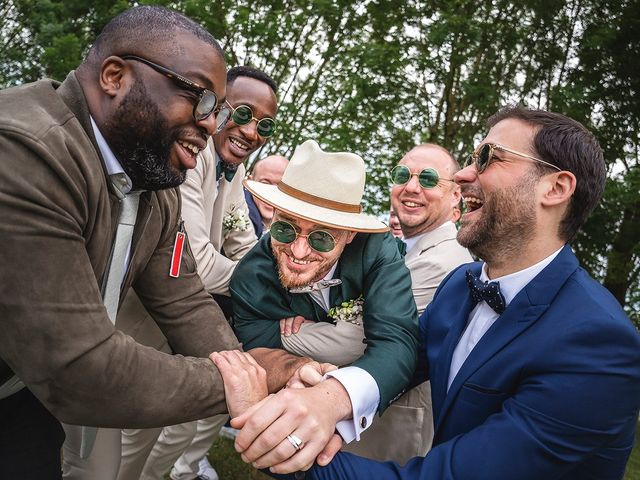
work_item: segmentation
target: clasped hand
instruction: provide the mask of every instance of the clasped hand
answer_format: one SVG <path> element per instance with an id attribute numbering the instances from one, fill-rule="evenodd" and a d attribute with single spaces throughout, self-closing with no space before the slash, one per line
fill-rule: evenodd
<path id="1" fill-rule="evenodd" d="M 333 365 L 310 362 L 297 369 L 287 383 L 287 388 L 267 397 L 265 372 L 249 354 L 235 351 L 215 353 L 210 357 L 219 369 L 224 381 L 228 407 L 232 417 L 231 426 L 242 429 L 236 437 L 235 447 L 245 462 L 250 463 L 256 468 L 270 468 L 273 473 L 287 473 L 310 468 L 316 460 L 322 465 L 328 464 L 342 445 L 341 437 L 335 433 L 336 423 L 351 416 L 351 405 L 347 392 L 336 379 L 322 380 L 327 372 L 337 369 Z M 296 439 L 302 440 L 302 445 L 296 448 Z M 252 389 L 259 389 L 253 394 Z"/>

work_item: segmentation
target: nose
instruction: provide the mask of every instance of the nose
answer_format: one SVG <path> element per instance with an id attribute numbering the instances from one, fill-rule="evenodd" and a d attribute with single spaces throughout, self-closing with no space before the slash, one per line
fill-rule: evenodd
<path id="1" fill-rule="evenodd" d="M 405 191 L 408 191 L 418 193 L 420 192 L 422 188 L 419 182 L 418 177 L 417 175 L 411 175 L 411 177 L 405 186 Z"/>
<path id="2" fill-rule="evenodd" d="M 293 255 L 296 259 L 303 259 L 311 253 L 311 249 L 308 243 L 306 236 L 298 235 L 298 236 L 291 245 L 291 251 Z"/>
<path id="3" fill-rule="evenodd" d="M 196 120 L 196 125 L 203 129 L 207 132 L 208 136 L 211 136 L 215 134 L 217 129 L 217 124 L 216 115 L 212 113 L 205 118 L 200 120 Z"/>
<path id="4" fill-rule="evenodd" d="M 258 138 L 257 127 L 257 122 L 254 118 L 250 122 L 244 125 L 239 125 L 239 128 L 244 137 L 249 141 L 254 141 Z"/>
<path id="5" fill-rule="evenodd" d="M 454 174 L 453 179 L 457 184 L 468 183 L 472 182 L 477 178 L 478 174 L 475 163 L 471 163 L 471 164 L 463 168 Z"/>

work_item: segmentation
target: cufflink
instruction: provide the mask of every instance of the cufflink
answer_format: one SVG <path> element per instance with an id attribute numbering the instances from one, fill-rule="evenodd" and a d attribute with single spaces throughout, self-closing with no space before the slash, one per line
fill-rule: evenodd
<path id="1" fill-rule="evenodd" d="M 365 428 L 367 427 L 367 421 L 366 417 L 362 416 L 360 420 L 360 427 L 364 429 Z"/>

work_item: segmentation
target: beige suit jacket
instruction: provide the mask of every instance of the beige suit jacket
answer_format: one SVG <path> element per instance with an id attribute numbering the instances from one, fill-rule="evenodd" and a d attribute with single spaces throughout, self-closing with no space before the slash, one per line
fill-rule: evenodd
<path id="1" fill-rule="evenodd" d="M 229 282 L 236 264 L 257 242 L 252 224 L 248 221 L 246 230 L 236 230 L 228 231 L 223 228 L 223 218 L 233 210 L 241 209 L 249 220 L 249 213 L 244 196 L 242 183 L 245 173 L 244 165 L 240 165 L 232 181 L 228 182 L 223 175 L 218 183 L 216 176 L 216 158 L 213 143 L 210 138 L 208 146 L 200 155 L 195 169 L 188 171 L 186 180 L 180 188 L 183 202 L 183 215 L 190 245 L 196 260 L 198 272 L 207 290 L 212 294 L 229 295 Z"/>
<path id="2" fill-rule="evenodd" d="M 405 263 L 411 273 L 413 294 L 420 316 L 431 301 L 436 290 L 445 276 L 455 268 L 464 263 L 472 262 L 473 260 L 468 250 L 460 245 L 456 240 L 457 230 L 453 222 L 447 222 L 438 228 L 425 234 L 421 238 L 407 253 L 405 257 Z"/>

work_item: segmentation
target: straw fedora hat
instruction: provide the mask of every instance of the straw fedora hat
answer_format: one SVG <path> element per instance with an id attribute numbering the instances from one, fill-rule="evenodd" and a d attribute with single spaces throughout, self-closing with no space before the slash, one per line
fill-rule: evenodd
<path id="1" fill-rule="evenodd" d="M 315 223 L 338 229 L 372 233 L 389 231 L 389 227 L 374 217 L 361 213 L 361 201 L 364 193 L 365 179 L 365 164 L 361 157 L 352 153 L 342 152 L 324 152 L 314 140 L 308 140 L 297 147 L 278 185 L 270 185 L 246 179 L 243 184 L 255 196 L 279 210 Z"/>

